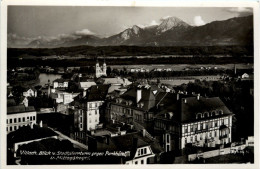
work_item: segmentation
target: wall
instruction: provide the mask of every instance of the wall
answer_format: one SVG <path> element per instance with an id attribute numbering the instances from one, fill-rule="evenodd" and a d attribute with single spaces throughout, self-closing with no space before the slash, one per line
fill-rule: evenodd
<path id="1" fill-rule="evenodd" d="M 9 133 L 9 132 L 17 130 L 18 128 L 22 126 L 26 126 L 30 124 L 31 123 L 35 124 L 37 119 L 36 114 L 36 112 L 34 111 L 32 112 L 27 112 L 12 114 L 8 114 L 7 117 L 7 133 Z M 12 123 L 10 123 L 10 119 L 12 119 Z M 16 119 L 16 122 L 14 122 L 15 120 L 13 119 Z M 11 129 L 12 127 L 12 131 Z"/>
<path id="2" fill-rule="evenodd" d="M 230 147 L 221 149 L 219 149 L 211 151 L 204 152 L 199 154 L 192 154 L 188 155 L 188 161 L 192 161 L 196 159 L 198 157 L 209 158 L 221 155 L 229 154 L 232 153 L 240 151 L 238 150 L 243 150 L 246 146 L 244 143 L 243 145 L 235 146 L 231 148 Z"/>

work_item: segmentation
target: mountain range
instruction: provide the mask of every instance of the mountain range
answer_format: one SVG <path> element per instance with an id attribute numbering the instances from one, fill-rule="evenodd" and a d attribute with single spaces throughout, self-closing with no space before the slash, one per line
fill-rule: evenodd
<path id="1" fill-rule="evenodd" d="M 136 25 L 133 26 L 117 34 L 105 38 L 101 38 L 97 36 L 93 35 L 83 35 L 76 38 L 70 38 L 59 40 L 45 41 L 47 40 L 37 40 L 31 41 L 25 48 L 42 48 L 65 47 L 85 45 L 94 46 L 117 46 L 121 45 L 132 46 L 212 46 L 216 45 L 220 46 L 229 45 L 253 45 L 253 15 L 244 17 L 237 17 L 226 20 L 220 21 L 214 21 L 210 23 L 200 26 L 192 26 L 188 24 L 180 19 L 175 17 L 169 17 L 163 20 L 160 25 L 155 25 L 142 28 Z"/>

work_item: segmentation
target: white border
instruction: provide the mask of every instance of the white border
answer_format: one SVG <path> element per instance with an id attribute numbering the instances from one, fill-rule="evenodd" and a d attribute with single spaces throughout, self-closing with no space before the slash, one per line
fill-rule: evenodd
<path id="1" fill-rule="evenodd" d="M 167 168 L 193 168 L 197 169 L 206 168 L 220 168 L 237 169 L 241 168 L 246 169 L 253 169 L 259 168 L 259 112 L 260 114 L 259 105 L 260 105 L 259 98 L 259 88 L 260 80 L 258 75 L 260 74 L 259 63 L 259 26 L 260 17 L 259 16 L 259 2 L 253 1 L 197 1 L 199 0 L 191 1 L 187 1 L 183 2 L 174 0 L 169 1 L 165 0 L 153 0 L 151 1 L 143 0 L 106 0 L 40 0 L 3 0 L 1 3 L 1 35 L 0 33 L 1 41 L 1 45 L 0 52 L 1 50 L 0 65 L 1 70 L 0 79 L 0 91 L 1 95 L 0 100 L 0 111 L 1 109 L 0 118 L 1 129 L 0 140 L 1 149 L 0 160 L 0 169 L 11 168 L 9 169 L 18 168 L 66 168 L 103 168 L 112 169 L 121 167 L 128 168 L 156 168 L 160 167 Z M 6 74 L 7 66 L 6 55 L 7 43 L 7 5 L 31 5 L 35 6 L 39 5 L 50 6 L 129 6 L 134 7 L 138 6 L 155 7 L 252 7 L 254 10 L 254 111 L 255 119 L 254 117 L 255 159 L 255 164 L 220 164 L 216 165 L 212 164 L 204 164 L 190 165 L 186 164 L 156 165 L 135 166 L 119 165 L 56 165 L 18 166 L 6 165 L 6 126 L 5 128 L 6 120 L 6 90 L 7 78 Z"/>

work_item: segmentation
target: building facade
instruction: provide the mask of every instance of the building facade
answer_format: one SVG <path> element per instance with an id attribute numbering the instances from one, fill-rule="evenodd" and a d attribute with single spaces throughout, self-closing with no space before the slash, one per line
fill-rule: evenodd
<path id="1" fill-rule="evenodd" d="M 91 86 L 88 90 L 84 92 L 80 95 L 76 97 L 74 102 L 72 104 L 74 115 L 74 125 L 76 129 L 80 132 L 84 131 L 88 131 L 95 130 L 100 122 L 100 114 L 102 114 L 103 105 L 105 101 L 109 87 L 109 85 L 94 85 L 96 86 Z"/>
<path id="2" fill-rule="evenodd" d="M 6 127 L 7 133 L 9 133 L 13 131 L 15 131 L 20 128 L 20 127 L 25 126 L 32 124 L 36 124 L 37 117 L 36 112 L 33 106 L 27 106 L 27 107 L 23 105 L 17 105 L 19 106 L 15 106 L 7 107 L 7 122 L 6 120 L 7 125 Z"/>
<path id="3" fill-rule="evenodd" d="M 184 149 L 186 146 L 205 147 L 215 147 L 220 145 L 227 144 L 232 142 L 232 119 L 233 115 L 228 109 L 222 101 L 218 97 L 208 98 L 202 97 L 198 95 L 197 97 L 189 97 L 180 99 L 171 105 L 173 106 L 166 108 L 169 110 L 160 113 L 155 117 L 154 128 L 156 132 L 161 136 L 157 137 L 161 140 L 161 143 L 165 149 L 165 151 L 180 150 Z"/>

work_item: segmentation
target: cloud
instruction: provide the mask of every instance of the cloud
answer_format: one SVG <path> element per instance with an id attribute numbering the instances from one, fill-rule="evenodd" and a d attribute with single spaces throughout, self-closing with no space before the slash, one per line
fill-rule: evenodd
<path id="1" fill-rule="evenodd" d="M 158 25 L 160 24 L 156 21 L 154 20 L 153 19 L 149 25 L 150 26 Z"/>
<path id="2" fill-rule="evenodd" d="M 253 8 L 245 7 L 232 7 L 234 8 L 230 8 L 226 9 L 227 12 L 234 13 L 238 16 L 236 17 L 241 17 L 251 15 L 253 14 Z"/>
<path id="3" fill-rule="evenodd" d="M 74 34 L 79 36 L 90 35 L 95 35 L 95 33 L 87 29 L 83 29 L 83 30 L 76 31 Z"/>
<path id="4" fill-rule="evenodd" d="M 201 16 L 195 16 L 193 20 L 194 21 L 194 25 L 197 26 L 205 25 L 205 20 L 204 22 Z"/>

